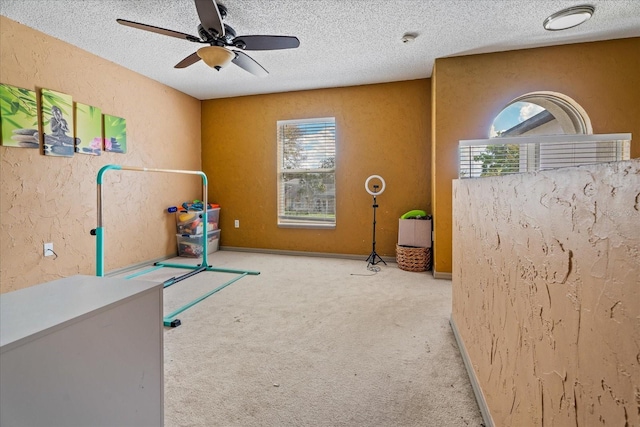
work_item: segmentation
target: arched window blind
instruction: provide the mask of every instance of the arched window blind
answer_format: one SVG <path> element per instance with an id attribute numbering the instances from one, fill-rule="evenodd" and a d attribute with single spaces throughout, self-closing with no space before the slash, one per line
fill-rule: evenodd
<path id="1" fill-rule="evenodd" d="M 336 223 L 335 180 L 336 152 L 336 135 L 335 118 L 321 118 L 317 119 L 277 121 L 278 159 L 278 225 L 282 227 L 323 228 L 334 228 Z"/>

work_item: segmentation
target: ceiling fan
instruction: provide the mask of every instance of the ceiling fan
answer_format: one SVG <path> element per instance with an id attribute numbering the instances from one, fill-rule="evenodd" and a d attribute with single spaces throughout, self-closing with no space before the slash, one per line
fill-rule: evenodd
<path id="1" fill-rule="evenodd" d="M 292 36 L 252 35 L 236 36 L 234 29 L 221 21 L 227 16 L 227 10 L 225 6 L 217 3 L 213 0 L 195 0 L 195 4 L 200 21 L 198 28 L 199 37 L 184 33 L 149 25 L 117 18 L 118 23 L 127 26 L 160 34 L 187 40 L 196 43 L 209 44 L 188 56 L 175 65 L 175 68 L 185 68 L 201 60 L 214 69 L 219 70 L 231 62 L 254 75 L 262 77 L 269 74 L 259 63 L 243 52 L 245 50 L 271 50 L 297 48 L 300 43 L 297 37 Z"/>

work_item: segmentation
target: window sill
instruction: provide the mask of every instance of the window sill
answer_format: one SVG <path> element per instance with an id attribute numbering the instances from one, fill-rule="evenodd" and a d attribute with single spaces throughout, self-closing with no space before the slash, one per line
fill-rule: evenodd
<path id="1" fill-rule="evenodd" d="M 332 230 L 336 228 L 335 224 L 331 224 L 309 223 L 278 223 L 278 228 L 285 228 L 308 229 L 327 229 Z"/>

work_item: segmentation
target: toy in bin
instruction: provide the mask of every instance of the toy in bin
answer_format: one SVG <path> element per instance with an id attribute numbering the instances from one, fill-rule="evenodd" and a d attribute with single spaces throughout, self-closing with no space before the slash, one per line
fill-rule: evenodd
<path id="1" fill-rule="evenodd" d="M 182 235 L 178 234 L 177 237 L 178 255 L 182 257 L 193 257 L 198 258 L 202 256 L 203 252 L 203 235 Z M 208 233 L 207 240 L 207 252 L 210 254 L 217 251 L 219 246 L 219 239 L 221 230 L 217 229 Z"/>
<path id="2" fill-rule="evenodd" d="M 204 230 L 203 223 L 204 212 L 203 211 L 203 204 L 197 200 L 192 203 L 183 202 L 182 207 L 176 214 L 176 218 L 177 234 L 183 234 L 198 235 L 203 234 Z M 208 223 L 206 229 L 210 231 L 218 229 L 219 213 L 220 207 L 216 204 L 207 203 L 207 219 Z"/>
<path id="3" fill-rule="evenodd" d="M 202 201 L 196 199 L 192 202 L 185 202 L 181 205 L 184 210 L 189 211 L 203 211 L 203 202 L 200 202 Z M 221 207 L 217 204 L 207 203 L 207 209 L 213 209 Z"/>
<path id="4" fill-rule="evenodd" d="M 198 258 L 202 256 L 203 248 L 202 244 L 198 244 L 194 242 L 187 241 L 185 242 L 180 242 L 178 245 L 178 252 L 180 256 L 189 257 L 193 257 Z"/>

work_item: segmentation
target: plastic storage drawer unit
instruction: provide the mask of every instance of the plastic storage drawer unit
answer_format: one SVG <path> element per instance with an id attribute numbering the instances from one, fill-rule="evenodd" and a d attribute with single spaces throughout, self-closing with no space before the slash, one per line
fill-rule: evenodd
<path id="1" fill-rule="evenodd" d="M 184 257 L 198 258 L 202 256 L 203 252 L 203 235 L 177 234 L 177 239 L 178 255 Z M 210 254 L 218 250 L 221 230 L 217 229 L 209 232 L 207 236 L 207 253 Z"/>

